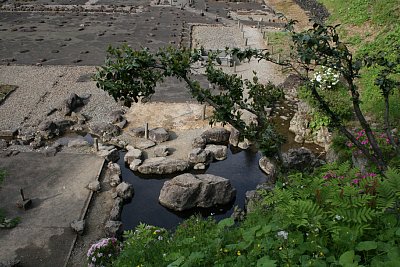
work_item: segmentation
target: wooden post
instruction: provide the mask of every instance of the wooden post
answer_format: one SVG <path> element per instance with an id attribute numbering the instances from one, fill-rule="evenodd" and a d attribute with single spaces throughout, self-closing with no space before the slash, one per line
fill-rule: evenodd
<path id="1" fill-rule="evenodd" d="M 95 151 L 99 151 L 98 138 L 94 138 L 93 141 L 94 141 L 94 145 Z"/>
<path id="2" fill-rule="evenodd" d="M 280 63 L 281 56 L 279 52 L 278 57 L 278 63 Z"/>
<path id="3" fill-rule="evenodd" d="M 248 44 L 248 38 L 245 38 L 245 46 L 249 45 Z"/>
<path id="4" fill-rule="evenodd" d="M 145 123 L 145 137 L 144 135 L 145 139 L 148 139 L 148 133 L 149 135 L 148 127 L 148 123 Z"/>
<path id="5" fill-rule="evenodd" d="M 269 43 L 269 36 L 267 36 L 266 39 L 266 44 L 268 47 Z"/>
<path id="6" fill-rule="evenodd" d="M 236 61 L 234 59 L 233 65 L 234 69 L 234 73 L 236 73 Z"/>
<path id="7" fill-rule="evenodd" d="M 273 46 L 271 46 L 271 54 L 273 54 L 273 50 L 274 50 Z"/>
<path id="8" fill-rule="evenodd" d="M 202 120 L 205 120 L 206 114 L 206 105 L 203 105 L 202 110 Z"/>
<path id="9" fill-rule="evenodd" d="M 243 30 L 242 35 L 243 39 L 245 35 L 244 31 Z"/>
<path id="10" fill-rule="evenodd" d="M 22 188 L 20 188 L 20 194 L 23 202 L 24 200 L 25 202 L 25 198 L 24 193 Z"/>

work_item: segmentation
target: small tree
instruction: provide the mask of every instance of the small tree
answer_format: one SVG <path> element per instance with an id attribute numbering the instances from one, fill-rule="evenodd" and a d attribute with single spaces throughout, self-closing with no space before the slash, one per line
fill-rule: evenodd
<path id="1" fill-rule="evenodd" d="M 123 99 L 128 105 L 133 101 L 137 102 L 139 97 L 148 97 L 154 94 L 156 84 L 162 82 L 164 77 L 174 76 L 181 80 L 185 81 L 193 97 L 200 102 L 206 102 L 216 109 L 210 123 L 221 122 L 230 124 L 242 133 L 242 137 L 256 141 L 261 151 L 267 155 L 279 154 L 280 148 L 283 141 L 282 137 L 276 132 L 267 115 L 266 109 L 272 106 L 282 95 L 282 90 L 270 83 L 266 85 L 260 84 L 256 75 L 252 80 L 243 80 L 235 74 L 226 74 L 217 65 L 222 63 L 218 56 L 218 52 L 208 52 L 208 59 L 204 61 L 202 55 L 206 52 L 202 49 L 190 50 L 186 48 L 179 49 L 170 47 L 162 49 L 153 54 L 146 49 L 135 51 L 126 46 L 119 48 L 108 48 L 109 55 L 104 66 L 100 67 L 95 77 L 98 86 L 106 91 L 116 99 Z M 293 20 L 287 24 L 287 30 L 292 34 L 292 46 L 290 58 L 277 61 L 268 50 L 248 49 L 244 50 L 226 48 L 225 53 L 241 61 L 255 59 L 268 61 L 281 65 L 298 74 L 308 88 L 318 104 L 319 109 L 325 113 L 330 119 L 330 126 L 336 128 L 350 140 L 370 161 L 374 163 L 382 170 L 386 169 L 386 165 L 383 155 L 370 126 L 360 108 L 360 95 L 356 84 L 363 61 L 353 58 L 352 54 L 340 39 L 336 31 L 337 26 L 325 26 L 318 24 L 314 24 L 312 29 L 299 33 L 295 32 Z M 366 147 L 346 128 L 340 115 L 335 113 L 319 92 L 319 83 L 311 80 L 312 74 L 317 68 L 322 66 L 333 69 L 344 79 L 352 101 L 353 109 L 356 118 L 365 132 L 371 147 L 371 151 Z M 209 88 L 202 88 L 198 82 L 194 80 L 191 70 L 197 62 L 203 62 L 205 66 L 205 74 L 210 83 L 215 84 L 224 90 L 217 94 Z M 256 121 L 246 123 L 242 118 L 242 114 L 245 110 L 256 116 Z M 393 88 L 393 82 L 388 87 Z M 388 97 L 392 89 L 387 94 Z"/>
<path id="2" fill-rule="evenodd" d="M 212 106 L 215 110 L 210 122 L 212 124 L 217 122 L 228 123 L 241 132 L 242 137 L 251 140 L 257 140 L 258 147 L 267 155 L 279 155 L 280 147 L 284 139 L 277 133 L 267 116 L 267 109 L 273 106 L 275 102 L 283 96 L 282 90 L 271 83 L 265 85 L 260 83 L 255 73 L 252 80 L 242 79 L 236 74 L 226 74 L 217 66 L 221 61 L 218 55 L 220 52 L 208 52 L 208 59 L 203 59 L 202 55 L 207 52 L 202 49 L 189 50 L 185 48 L 179 49 L 171 47 L 162 49 L 153 54 L 147 49 L 136 51 L 125 45 L 120 48 L 109 47 L 108 51 L 109 55 L 104 66 L 100 67 L 95 75 L 96 85 L 106 91 L 117 100 L 123 100 L 126 105 L 139 101 L 140 97 L 150 97 L 155 93 L 154 89 L 157 84 L 162 82 L 164 77 L 172 76 L 184 81 L 194 98 L 201 103 L 205 102 Z M 206 78 L 211 83 L 222 90 L 217 93 L 209 87 L 203 89 L 198 81 L 194 80 L 191 71 L 195 64 L 200 62 L 204 65 Z M 233 50 L 225 49 L 227 54 L 236 55 L 241 62 L 246 58 L 250 60 L 255 51 L 240 52 L 237 48 Z M 249 112 L 255 115 L 255 120 L 246 122 L 242 117 L 244 112 Z"/>

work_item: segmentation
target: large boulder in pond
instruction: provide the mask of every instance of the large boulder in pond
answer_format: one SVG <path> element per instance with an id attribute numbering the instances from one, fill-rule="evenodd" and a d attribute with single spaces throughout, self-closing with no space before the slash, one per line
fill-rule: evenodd
<path id="1" fill-rule="evenodd" d="M 207 144 L 226 144 L 229 142 L 230 132 L 230 131 L 224 128 L 218 127 L 214 128 L 212 128 L 205 131 L 201 134 L 201 137 L 205 139 Z"/>
<path id="2" fill-rule="evenodd" d="M 164 157 L 158 157 L 154 158 L 150 158 L 145 160 L 138 168 L 138 172 L 145 174 L 169 174 L 177 172 L 182 172 L 187 170 L 190 166 L 188 162 L 183 160 L 175 159 L 171 159 Z"/>
<path id="3" fill-rule="evenodd" d="M 181 211 L 197 207 L 202 208 L 209 208 L 218 205 L 222 205 L 230 203 L 235 197 L 236 191 L 232 186 L 229 180 L 225 178 L 209 174 L 195 175 L 189 173 L 185 173 L 165 182 L 161 190 L 159 198 L 160 204 L 170 209 L 177 211 Z"/>

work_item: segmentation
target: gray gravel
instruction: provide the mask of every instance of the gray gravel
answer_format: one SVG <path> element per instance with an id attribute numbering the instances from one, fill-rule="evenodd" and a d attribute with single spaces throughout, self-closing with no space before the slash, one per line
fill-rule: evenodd
<path id="1" fill-rule="evenodd" d="M 0 66 L 0 83 L 11 84 L 19 86 L 0 106 L 0 129 L 17 129 L 23 126 L 36 126 L 42 121 L 46 119 L 56 120 L 64 118 L 61 113 L 57 111 L 49 116 L 46 115 L 53 109 L 59 108 L 63 102 L 71 93 L 75 93 L 80 96 L 86 95 L 90 95 L 89 101 L 79 112 L 86 115 L 90 118 L 89 124 L 94 123 L 111 120 L 110 112 L 122 108 L 107 93 L 97 88 L 94 81 L 91 81 L 90 77 L 95 71 L 95 67 L 78 66 L 80 67 L 62 66 L 45 66 L 41 67 L 31 66 Z"/>

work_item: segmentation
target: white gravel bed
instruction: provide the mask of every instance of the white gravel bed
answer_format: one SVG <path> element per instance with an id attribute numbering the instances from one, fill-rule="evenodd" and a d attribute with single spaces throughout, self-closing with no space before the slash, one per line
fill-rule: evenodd
<path id="1" fill-rule="evenodd" d="M 222 50 L 226 47 L 234 48 L 232 47 L 244 48 L 244 39 L 238 27 L 232 26 L 233 27 L 223 26 L 194 26 L 192 33 L 192 43 L 193 47 L 198 48 L 202 46 L 207 50 L 215 50 L 219 49 Z"/>
<path id="2" fill-rule="evenodd" d="M 52 120 L 65 118 L 58 110 L 49 116 L 46 115 L 53 109 L 59 108 L 63 102 L 71 93 L 75 93 L 79 96 L 90 95 L 89 102 L 78 111 L 82 114 L 87 115 L 90 119 L 89 123 L 93 123 L 111 120 L 110 112 L 121 108 L 107 93 L 97 88 L 94 81 L 91 81 L 90 77 L 95 71 L 95 67 L 81 66 L 44 66 L 40 67 L 34 66 L 0 66 L 0 83 L 20 86 L 0 105 L 0 129 L 17 129 L 23 126 L 36 126 L 42 121 L 46 119 Z M 77 80 L 81 77 L 85 77 L 82 82 Z"/>

